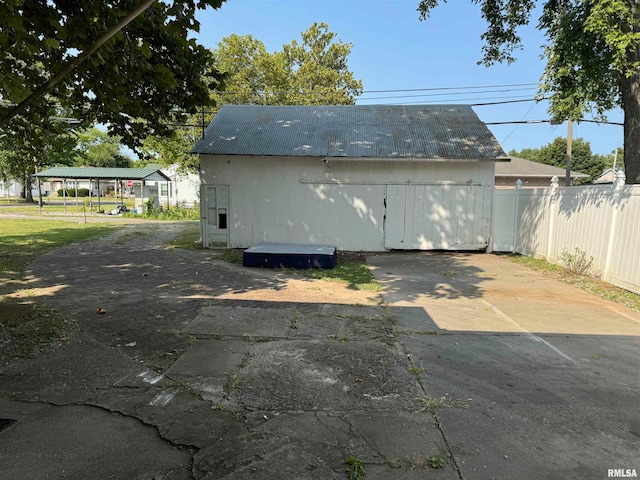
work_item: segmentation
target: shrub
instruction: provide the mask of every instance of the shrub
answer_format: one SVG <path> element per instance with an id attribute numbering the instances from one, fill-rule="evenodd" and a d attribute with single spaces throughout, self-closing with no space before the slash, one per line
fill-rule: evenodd
<path id="1" fill-rule="evenodd" d="M 584 251 L 576 247 L 574 253 L 570 253 L 565 247 L 562 252 L 559 258 L 565 265 L 565 268 L 572 273 L 578 275 L 588 275 L 590 272 L 593 260 L 592 256 L 587 259 L 586 251 Z"/>
<path id="2" fill-rule="evenodd" d="M 62 198 L 64 194 L 67 197 L 76 197 L 76 189 L 77 191 L 77 196 L 80 197 L 88 197 L 89 195 L 89 189 L 85 188 L 73 189 L 75 188 L 68 188 L 66 189 L 66 193 L 63 193 L 64 189 L 61 188 L 57 190 L 57 195 Z"/>

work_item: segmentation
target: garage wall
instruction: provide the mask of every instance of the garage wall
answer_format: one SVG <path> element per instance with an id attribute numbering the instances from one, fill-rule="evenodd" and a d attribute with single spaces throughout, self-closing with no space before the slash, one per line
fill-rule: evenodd
<path id="1" fill-rule="evenodd" d="M 460 191 L 456 186 L 488 186 L 493 189 L 494 164 L 474 162 L 420 162 L 354 161 L 331 159 L 328 164 L 316 157 L 269 157 L 213 156 L 201 155 L 201 177 L 203 185 L 229 185 L 229 245 L 233 247 L 247 247 L 261 241 L 328 244 L 337 245 L 339 249 L 351 251 L 384 251 L 385 247 L 385 223 L 388 219 L 387 191 L 391 185 L 394 191 L 416 185 L 430 186 L 444 192 Z M 457 219 L 460 215 L 458 202 L 451 212 Z M 447 248 L 424 244 L 415 248 Z M 472 216 L 478 215 L 474 207 Z"/>

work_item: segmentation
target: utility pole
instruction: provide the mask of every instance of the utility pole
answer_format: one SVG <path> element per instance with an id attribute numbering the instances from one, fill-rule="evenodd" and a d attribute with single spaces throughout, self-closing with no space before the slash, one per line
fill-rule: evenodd
<path id="1" fill-rule="evenodd" d="M 567 148 L 566 151 L 566 167 L 565 186 L 571 186 L 571 173 L 572 151 L 572 120 L 568 118 Z"/>

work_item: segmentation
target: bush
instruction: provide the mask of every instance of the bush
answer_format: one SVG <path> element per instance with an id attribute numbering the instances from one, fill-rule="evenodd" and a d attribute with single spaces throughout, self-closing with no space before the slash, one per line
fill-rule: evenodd
<path id="1" fill-rule="evenodd" d="M 592 255 L 588 260 L 586 252 L 576 247 L 574 253 L 570 253 L 565 247 L 559 258 L 565 264 L 565 268 L 572 273 L 578 275 L 588 275 L 590 272 L 593 260 Z"/>
<path id="2" fill-rule="evenodd" d="M 77 196 L 80 197 L 88 197 L 89 195 L 89 189 L 85 188 L 81 188 L 77 189 L 70 188 L 66 189 L 66 193 L 64 193 L 64 189 L 61 188 L 57 190 L 57 194 L 59 197 L 63 197 L 63 195 L 67 197 L 76 197 L 76 189 L 77 191 Z"/>

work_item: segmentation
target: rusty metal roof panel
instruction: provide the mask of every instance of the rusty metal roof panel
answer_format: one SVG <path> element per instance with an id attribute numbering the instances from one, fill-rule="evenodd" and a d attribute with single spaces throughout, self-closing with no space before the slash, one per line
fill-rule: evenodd
<path id="1" fill-rule="evenodd" d="M 227 105 L 222 107 L 207 129 L 204 137 L 194 146 L 193 153 L 220 155 L 272 156 L 303 156 L 359 158 L 475 159 L 494 160 L 505 155 L 503 150 L 486 126 L 479 119 L 470 106 L 460 105 L 396 106 L 389 105 L 343 106 L 275 106 Z"/>

